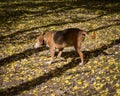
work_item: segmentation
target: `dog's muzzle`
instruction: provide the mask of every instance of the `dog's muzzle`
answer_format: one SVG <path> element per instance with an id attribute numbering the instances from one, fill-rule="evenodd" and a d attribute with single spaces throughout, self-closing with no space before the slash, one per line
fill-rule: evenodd
<path id="1" fill-rule="evenodd" d="M 35 43 L 34 48 L 36 48 L 40 47 L 38 43 Z"/>

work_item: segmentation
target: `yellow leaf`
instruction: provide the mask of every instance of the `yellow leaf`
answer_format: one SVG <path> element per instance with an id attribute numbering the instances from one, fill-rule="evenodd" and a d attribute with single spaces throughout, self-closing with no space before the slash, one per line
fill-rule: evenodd
<path id="1" fill-rule="evenodd" d="M 76 68 L 72 68 L 73 73 L 75 70 L 76 72 Z"/>
<path id="2" fill-rule="evenodd" d="M 76 90 L 79 88 L 76 86 L 74 86 L 73 89 Z"/>
<path id="3" fill-rule="evenodd" d="M 48 87 L 46 86 L 44 86 L 41 88 L 41 92 L 42 91 Z"/>
<path id="4" fill-rule="evenodd" d="M 98 80 L 102 79 L 98 76 L 95 78 Z"/>
<path id="5" fill-rule="evenodd" d="M 9 81 L 9 79 L 7 76 L 5 79 L 4 77 L 4 81 L 7 81 L 5 82 Z"/>
<path id="6" fill-rule="evenodd" d="M 95 61 L 93 62 L 96 64 L 99 62 Z"/>
<path id="7" fill-rule="evenodd" d="M 80 81 L 76 82 L 80 85 L 81 83 L 82 85 L 82 81 L 78 80 Z"/>
<path id="8" fill-rule="evenodd" d="M 67 81 L 66 79 L 65 83 L 69 83 L 68 79 Z"/>
<path id="9" fill-rule="evenodd" d="M 115 54 L 118 54 L 118 52 L 115 52 Z"/>
<path id="10" fill-rule="evenodd" d="M 119 87 L 120 86 L 117 82 L 115 85 L 117 87 Z"/>
<path id="11" fill-rule="evenodd" d="M 96 70 L 92 69 L 92 73 L 95 73 L 95 71 Z"/>
<path id="12" fill-rule="evenodd" d="M 23 72 L 22 70 L 21 74 L 25 74 L 24 70 Z"/>
<path id="13" fill-rule="evenodd" d="M 32 80 L 34 78 L 31 76 L 29 76 L 28 80 Z"/>
<path id="14" fill-rule="evenodd" d="M 120 94 L 120 89 L 117 89 L 117 93 Z"/>
<path id="15" fill-rule="evenodd" d="M 11 69 L 14 70 L 15 68 L 14 69 L 14 64 L 11 64 Z"/>
<path id="16" fill-rule="evenodd" d="M 71 79 L 72 78 L 71 74 L 70 76 L 67 76 L 66 79 Z"/>
<path id="17" fill-rule="evenodd" d="M 56 96 L 56 95 L 52 93 L 51 96 Z"/>

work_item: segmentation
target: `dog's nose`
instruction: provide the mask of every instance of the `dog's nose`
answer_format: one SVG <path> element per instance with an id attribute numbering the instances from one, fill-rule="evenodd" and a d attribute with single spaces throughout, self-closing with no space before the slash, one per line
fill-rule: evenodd
<path id="1" fill-rule="evenodd" d="M 34 48 L 38 48 L 39 47 L 38 43 L 35 43 Z"/>

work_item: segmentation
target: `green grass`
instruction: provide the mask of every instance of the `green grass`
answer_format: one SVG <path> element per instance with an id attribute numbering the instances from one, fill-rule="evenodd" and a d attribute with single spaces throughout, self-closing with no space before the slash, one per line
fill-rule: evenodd
<path id="1" fill-rule="evenodd" d="M 120 3 L 116 0 L 112 1 L 96 0 L 82 0 L 79 2 L 66 2 L 63 0 L 59 2 L 32 0 L 6 0 L 0 1 L 0 63 L 0 96 L 10 96 L 17 95 L 21 96 L 25 95 L 26 96 L 30 95 L 37 96 L 99 96 L 120 96 L 120 74 L 120 59 L 119 61 L 120 55 L 120 8 L 119 10 Z M 85 30 L 89 33 L 89 37 L 94 32 L 98 33 L 96 39 L 86 38 L 82 45 L 82 49 L 84 53 L 85 64 L 81 66 L 78 65 L 80 61 L 78 55 L 70 48 L 66 48 L 64 53 L 61 55 L 67 60 L 61 61 L 56 58 L 56 62 L 52 64 L 46 64 L 46 61 L 49 61 L 50 59 L 49 51 L 45 48 L 35 49 L 33 48 L 34 42 L 37 36 L 42 33 L 48 31 L 56 31 L 66 29 L 67 28 L 76 27 Z"/>

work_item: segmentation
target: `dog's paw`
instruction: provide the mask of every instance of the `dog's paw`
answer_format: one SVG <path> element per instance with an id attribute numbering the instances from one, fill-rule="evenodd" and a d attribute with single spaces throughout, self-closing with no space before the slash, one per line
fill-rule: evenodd
<path id="1" fill-rule="evenodd" d="M 63 61 L 66 59 L 62 57 L 61 58 L 60 56 L 60 60 Z"/>
<path id="2" fill-rule="evenodd" d="M 84 64 L 82 63 L 81 61 L 79 64 L 80 66 Z"/>
<path id="3" fill-rule="evenodd" d="M 46 62 L 46 64 L 53 64 L 51 63 L 53 62 L 50 61 Z"/>

